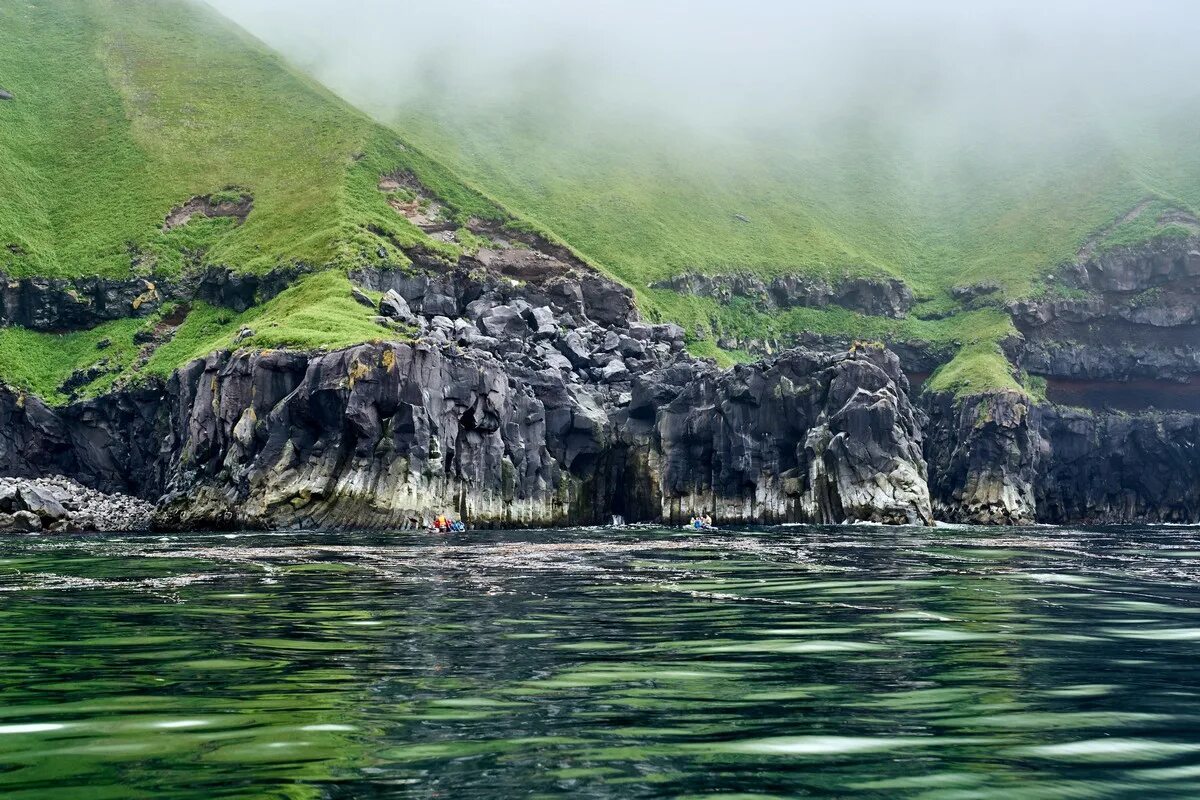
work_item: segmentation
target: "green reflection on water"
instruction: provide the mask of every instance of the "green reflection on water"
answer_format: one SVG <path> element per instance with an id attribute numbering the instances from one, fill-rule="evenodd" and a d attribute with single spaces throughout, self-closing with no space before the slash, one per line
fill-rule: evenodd
<path id="1" fill-rule="evenodd" d="M 117 536 L 12 538 L 0 542 L 0 790 L 5 798 L 80 798 L 652 797 L 1077 798 L 1200 796 L 1200 635 L 1191 621 L 1200 609 L 1200 543 L 1190 529 L 955 531 L 789 528 L 701 535 L 652 530 L 483 533 L 457 537 L 246 534 L 150 539 Z"/>

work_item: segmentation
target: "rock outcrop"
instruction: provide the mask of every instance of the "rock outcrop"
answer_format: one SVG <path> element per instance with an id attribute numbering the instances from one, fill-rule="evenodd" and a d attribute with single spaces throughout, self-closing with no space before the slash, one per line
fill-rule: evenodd
<path id="1" fill-rule="evenodd" d="M 865 314 L 898 318 L 906 316 L 915 302 L 914 294 L 904 282 L 893 278 L 871 278 L 846 276 L 833 283 L 800 275 L 780 276 L 768 282 L 751 273 L 736 273 L 713 275 L 686 273 L 652 284 L 653 288 L 669 289 L 676 292 L 712 298 L 723 303 L 729 303 L 736 299 L 747 301 L 762 310 L 785 309 L 799 307 L 822 307 L 836 305 Z"/>
<path id="2" fill-rule="evenodd" d="M 1047 292 L 1045 296 L 1012 302 L 1009 307 L 1014 323 L 1024 338 L 1011 356 L 1030 372 L 1053 377 L 1117 380 L 1136 378 L 1183 381 L 1200 373 L 1200 239 L 1167 238 L 1136 246 L 1113 249 L 1064 268 L 1059 274 L 1065 290 Z"/>
<path id="3" fill-rule="evenodd" d="M 928 395 L 922 399 L 929 418 L 926 428 L 925 451 L 935 515 L 942 520 L 982 524 L 1081 523 L 1110 524 L 1141 522 L 1195 522 L 1200 520 L 1200 413 L 1145 411 L 1133 414 L 1115 411 L 1097 411 L 1038 403 L 1018 392 L 1001 392 L 965 398 L 959 403 L 948 395 Z"/>
<path id="4" fill-rule="evenodd" d="M 836 354 L 794 349 L 754 367 L 739 366 L 728 372 L 711 372 L 688 382 L 665 406 L 660 403 L 669 392 L 655 375 L 636 383 L 629 413 L 634 419 L 656 417 L 650 454 L 660 467 L 662 519 L 685 520 L 692 511 L 715 508 L 720 519 L 732 521 L 800 521 L 835 523 L 851 520 L 924 525 L 932 521 L 919 426 L 907 395 L 908 385 L 895 355 L 880 347 L 867 347 Z"/>
<path id="5" fill-rule="evenodd" d="M 290 525 L 338 527 L 419 526 L 439 509 L 450 508 L 479 525 L 526 525 L 602 523 L 614 512 L 634 520 L 678 522 L 707 509 L 724 522 L 780 521 L 929 523 L 931 516 L 918 428 L 895 357 L 885 351 L 833 354 L 794 351 L 769 364 L 722 373 L 676 353 L 663 378 L 652 372 L 626 393 L 610 388 L 629 384 L 628 369 L 614 379 L 613 359 L 589 381 L 578 380 L 573 367 L 509 364 L 491 353 L 426 342 L 365 345 L 309 359 L 299 354 L 217 354 L 180 372 L 169 385 L 177 408 L 185 409 L 174 434 L 181 465 L 171 476 L 158 519 L 165 527 Z"/>
<path id="6" fill-rule="evenodd" d="M 1042 522 L 1062 524 L 1074 522 L 1109 523 L 1149 522 L 1196 523 L 1200 517 L 1200 415 L 1180 412 L 1098 413 L 1082 409 L 1047 406 L 1038 410 L 1036 425 L 1041 452 L 1037 472 L 1037 518 Z"/>
<path id="7" fill-rule="evenodd" d="M 186 302 L 196 299 L 242 311 L 257 303 L 265 302 L 283 290 L 305 271 L 302 265 L 277 269 L 262 275 L 234 273 L 226 267 L 211 267 L 179 277 L 153 275 L 118 279 L 95 276 L 71 279 L 28 277 L 12 279 L 0 273 L 0 325 L 16 325 L 38 331 L 66 331 L 90 328 L 104 322 L 122 318 L 149 316 L 170 300 Z"/>
<path id="8" fill-rule="evenodd" d="M 1172 237 L 1099 252 L 1089 247 L 1079 263 L 1066 266 L 1059 272 L 1060 287 L 1041 296 L 1010 303 L 1009 310 L 1020 335 L 1004 343 L 1012 363 L 1045 381 L 1047 399 L 1036 401 L 1022 392 L 994 392 L 956 400 L 948 395 L 926 394 L 921 403 L 928 416 L 925 445 L 935 512 L 941 519 L 988 524 L 1057 523 L 1200 522 L 1198 502 L 1200 403 L 1195 391 L 1200 382 L 1200 240 Z"/>
<path id="9" fill-rule="evenodd" d="M 946 521 L 991 525 L 1032 524 L 1038 520 L 1035 492 L 1040 442 L 1036 427 L 1031 425 L 1032 403 L 1025 394 L 1013 390 L 971 396 L 959 399 L 948 393 L 930 393 L 922 398 L 928 418 L 926 429 L 925 454 L 930 476 L 930 489 L 937 518 Z"/>

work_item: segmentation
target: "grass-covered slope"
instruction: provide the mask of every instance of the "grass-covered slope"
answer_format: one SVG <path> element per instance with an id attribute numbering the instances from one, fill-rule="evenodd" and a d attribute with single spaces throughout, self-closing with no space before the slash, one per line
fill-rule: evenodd
<path id="1" fill-rule="evenodd" d="M 170 275 L 212 264 L 255 273 L 297 263 L 332 270 L 241 316 L 197 303 L 168 344 L 148 349 L 132 337 L 160 320 L 128 320 L 65 335 L 0 330 L 0 378 L 61 401 L 60 384 L 72 371 L 108 358 L 107 371 L 86 389 L 91 394 L 121 380 L 169 370 L 215 347 L 230 346 L 242 326 L 256 329 L 246 346 L 337 346 L 377 335 L 368 310 L 351 302 L 342 269 L 361 264 L 404 264 L 402 248 L 415 244 L 453 257 L 459 246 L 431 239 L 391 208 L 379 176 L 410 170 L 463 221 L 471 216 L 508 220 L 509 210 L 634 288 L 646 313 L 712 335 L 693 343 L 693 351 L 723 358 L 746 356 L 718 351 L 718 336 L 771 339 L 802 330 L 876 339 L 923 339 L 955 358 L 928 385 L 962 394 L 1022 385 L 997 346 L 1013 329 L 1001 306 L 1006 298 L 1047 290 L 1056 265 L 1097 249 L 1192 230 L 1159 223 L 1166 213 L 1195 214 L 1200 207 L 1200 150 L 1193 138 L 1195 109 L 1185 97 L 1167 111 L 1115 111 L 1079 136 L 1006 138 L 983 130 L 942 144 L 928 136 L 917 149 L 898 145 L 899 131 L 864 107 L 795 136 L 746 136 L 747 129 L 702 136 L 647 119 L 603 119 L 569 103 L 548 102 L 532 85 L 522 101 L 464 109 L 439 107 L 436 92 L 423 105 L 376 109 L 376 122 L 299 72 L 253 37 L 194 0 L 0 0 L 0 84 L 16 97 L 0 103 L 0 271 L 9 276 Z M 869 317 L 838 308 L 768 312 L 652 288 L 651 283 L 688 271 L 748 271 L 768 276 L 797 272 L 837 278 L 844 274 L 900 276 L 921 300 L 908 320 Z M 197 198 L 253 204 L 245 218 L 196 215 L 177 228 L 164 225 L 171 213 Z M 952 287 L 986 281 L 1001 287 L 971 311 L 951 299 Z M 1056 119 L 1035 122 L 1051 131 Z"/>
<path id="2" fill-rule="evenodd" d="M 979 131 L 976 142 L 926 140 L 908 149 L 875 120 L 848 116 L 809 138 L 698 136 L 628 121 L 612 126 L 598 120 L 557 118 L 553 108 L 492 107 L 466 124 L 458 111 L 429 105 L 392 112 L 391 121 L 405 136 L 488 192 L 505 206 L 566 239 L 585 256 L 632 286 L 649 312 L 719 335 L 814 331 L 861 336 L 924 336 L 959 349 L 958 357 L 927 386 L 963 394 L 1021 386 L 996 343 L 1015 332 L 1000 312 L 1006 300 L 1056 289 L 1056 267 L 1106 248 L 1164 236 L 1195 235 L 1197 225 L 1171 225 L 1163 215 L 1200 215 L 1200 145 L 1183 131 L 1194 130 L 1200 109 L 1183 97 L 1175 107 L 1116 110 L 1082 135 L 1007 140 L 1004 134 Z M 688 271 L 715 273 L 747 271 L 769 276 L 792 272 L 833 277 L 866 274 L 901 277 L 917 294 L 916 319 L 899 324 L 831 309 L 768 315 L 651 288 L 652 282 Z M 952 298 L 951 289 L 983 282 L 1000 288 L 981 302 L 998 310 L 987 324 Z M 1037 122 L 1052 131 L 1057 121 L 1043 118 Z"/>
<path id="3" fill-rule="evenodd" d="M 570 121 L 542 108 L 492 107 L 467 121 L 452 109 L 402 110 L 391 119 L 402 133 L 514 211 L 552 230 L 601 265 L 638 289 L 682 271 L 834 274 L 887 274 L 903 278 L 922 297 L 943 302 L 950 287 L 984 281 L 999 283 L 1007 297 L 1042 290 L 1048 272 L 1092 242 L 1100 248 L 1184 231 L 1155 223 L 1165 209 L 1200 214 L 1200 146 L 1183 131 L 1194 130 L 1200 111 L 1181 97 L 1181 105 L 1148 119 L 1123 119 L 1120 113 L 1078 138 L 1029 141 L 989 140 L 987 131 L 975 143 L 927 141 L 915 148 L 890 140 L 887 127 L 869 119 L 848 118 L 806 137 L 695 136 L 683 129 L 656 130 L 649 121 Z M 1113 225 L 1147 198 L 1152 202 L 1133 222 Z M 1056 120 L 1038 120 L 1052 131 Z"/>
<path id="4" fill-rule="evenodd" d="M 183 0 L 0 0 L 0 83 L 15 99 L 0 102 L 0 271 L 10 277 L 173 275 L 214 265 L 247 273 L 300 264 L 316 273 L 265 304 L 240 314 L 199 303 L 180 308 L 172 304 L 150 317 L 119 320 L 86 330 L 56 334 L 0 327 L 0 381 L 63 403 L 63 382 L 76 370 L 92 369 L 97 375 L 80 393 L 94 396 L 119 382 L 166 374 L 191 358 L 234 344 L 239 331 L 249 326 L 255 334 L 236 343 L 247 347 L 336 347 L 384 336 L 369 310 L 351 299 L 345 268 L 363 264 L 402 265 L 408 261 L 401 248 L 414 244 L 453 258 L 460 246 L 431 239 L 391 207 L 379 177 L 410 170 L 445 199 L 453 217 L 509 218 L 499 208 L 383 127 L 291 68 L 269 49 L 200 3 Z M 188 222 L 168 229 L 167 217 L 196 197 L 235 203 L 253 199 L 245 219 L 193 214 Z"/>
<path id="5" fill-rule="evenodd" d="M 134 271 L 172 273 L 195 261 L 220 264 L 239 270 L 265 271 L 285 263 L 343 264 L 370 257 L 383 245 L 393 260 L 404 260 L 391 245 L 424 238 L 389 208 L 376 186 L 380 173 L 426 160 L 396 142 L 394 135 L 284 64 L 277 55 L 205 6 L 183 0 L 0 0 L 0 82 L 16 99 L 0 104 L 0 269 L 10 275 L 71 276 L 91 274 L 122 276 Z M 194 218 L 190 223 L 164 232 L 167 213 L 196 196 L 252 196 L 254 209 L 240 226 L 234 218 Z M 369 234 L 369 225 L 387 236 Z"/>

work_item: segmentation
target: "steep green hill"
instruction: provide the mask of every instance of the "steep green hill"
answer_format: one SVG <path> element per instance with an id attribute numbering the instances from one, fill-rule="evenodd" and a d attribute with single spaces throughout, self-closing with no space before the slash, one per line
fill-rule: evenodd
<path id="1" fill-rule="evenodd" d="M 344 269 L 359 264 L 406 264 L 401 248 L 413 244 L 452 256 L 459 247 L 429 238 L 388 204 L 389 196 L 377 187 L 382 174 L 409 169 L 444 196 L 457 216 L 505 217 L 496 207 L 386 129 L 286 65 L 276 54 L 204 5 L 186 0 L 0 0 L 0 83 L 14 98 L 0 102 L 0 270 L 9 277 L 174 276 L 212 265 L 259 273 L 290 264 L 335 271 L 310 278 L 264 307 L 238 315 L 197 304 L 170 344 L 153 354 L 132 337 L 153 330 L 159 318 L 122 320 L 62 335 L 0 328 L 0 379 L 63 400 L 57 388 L 72 371 L 106 359 L 106 375 L 89 386 L 89 394 L 145 371 L 161 372 L 217 346 L 229 346 L 240 327 L 260 319 L 263 329 L 246 346 L 335 346 L 382 335 L 365 308 L 351 301 Z M 101 353 L 95 345 L 105 339 L 113 343 Z"/>
<path id="2" fill-rule="evenodd" d="M 1075 111 L 1029 121 L 1030 136 L 1013 136 L 1011 127 L 971 130 L 971 141 L 932 129 L 913 147 L 910 123 L 891 126 L 864 108 L 803 137 L 694 134 L 683 128 L 656 128 L 652 119 L 610 121 L 593 117 L 577 106 L 497 105 L 471 115 L 430 102 L 377 112 L 410 139 L 513 210 L 571 242 L 581 253 L 637 289 L 644 308 L 699 330 L 766 337 L 807 330 L 861 335 L 928 336 L 919 319 L 939 320 L 934 336 L 962 344 L 961 359 L 931 385 L 956 389 L 955 375 L 974 374 L 973 391 L 1017 386 L 994 343 L 1012 331 L 999 311 L 1008 299 L 1057 290 L 1056 267 L 1107 247 L 1159 237 L 1196 234 L 1200 203 L 1200 148 L 1187 133 L 1200 117 L 1200 101 L 1177 96 L 1168 102 L 1110 109 L 1089 126 L 1068 119 Z M 837 310 L 799 309 L 786 314 L 764 314 L 651 288 L 655 281 L 691 271 L 715 274 L 748 271 L 770 277 L 791 272 L 832 277 L 863 274 L 900 277 L 917 294 L 916 320 L 884 323 Z M 985 324 L 951 296 L 951 289 L 982 282 L 1000 287 L 981 304 L 997 309 Z"/>
<path id="3" fill-rule="evenodd" d="M 436 172 L 436 166 L 396 141 L 394 135 L 284 64 L 273 52 L 205 6 L 180 0 L 65 0 L 41 3 L 2 0 L 0 17 L 6 45 L 0 49 L 0 81 L 16 98 L 0 105 L 0 269 L 9 275 L 70 276 L 90 274 L 121 276 L 133 271 L 171 273 L 192 262 L 220 264 L 239 270 L 262 271 L 290 263 L 349 265 L 384 246 L 392 260 L 404 260 L 393 245 L 421 241 L 440 248 L 392 210 L 376 185 L 380 173 L 401 167 Z M 234 201 L 252 197 L 252 210 L 241 225 L 235 217 L 193 217 L 190 223 L 165 231 L 168 213 L 197 197 Z"/>

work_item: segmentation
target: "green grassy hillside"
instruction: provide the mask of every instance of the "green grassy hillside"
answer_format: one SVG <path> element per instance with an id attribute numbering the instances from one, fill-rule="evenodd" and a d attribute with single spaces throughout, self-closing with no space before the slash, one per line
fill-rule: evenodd
<path id="1" fill-rule="evenodd" d="M 719 334 L 814 330 L 872 336 L 882 328 L 895 335 L 929 333 L 918 320 L 948 317 L 935 325 L 934 337 L 961 345 L 960 360 L 931 383 L 935 388 L 976 391 L 1017 385 L 994 343 L 1013 330 L 1005 323 L 982 325 L 951 298 L 951 288 L 986 281 L 1000 286 L 987 302 L 998 309 L 1009 298 L 1041 293 L 1055 285 L 1054 270 L 1080 253 L 1162 236 L 1193 234 L 1195 229 L 1157 222 L 1164 210 L 1196 215 L 1200 208 L 1200 147 L 1187 135 L 1200 109 L 1179 97 L 1177 107 L 1136 112 L 1121 108 L 1082 135 L 1012 140 L 981 130 L 969 145 L 955 139 L 906 150 L 885 124 L 852 115 L 807 138 L 696 136 L 686 130 L 656 129 L 649 120 L 612 124 L 586 116 L 568 119 L 547 108 L 498 107 L 465 119 L 460 111 L 433 105 L 380 113 L 408 138 L 512 209 L 572 243 L 580 252 L 633 287 L 649 312 Z M 728 272 L 891 275 L 905 280 L 917 294 L 916 320 L 898 325 L 869 320 L 834 309 L 767 316 L 649 288 L 654 281 L 687 271 Z M 1060 120 L 1042 119 L 1036 122 L 1050 132 Z M 1118 222 L 1134 208 L 1143 212 L 1129 222 Z M 974 375 L 969 384 L 951 376 Z"/>
<path id="2" fill-rule="evenodd" d="M 702 140 L 682 135 L 627 133 L 589 130 L 575 137 L 546 133 L 546 125 L 523 124 L 521 109 L 503 109 L 468 123 L 428 108 L 424 113 L 405 112 L 393 121 L 404 134 L 517 212 L 539 221 L 635 288 L 689 269 L 713 273 L 744 269 L 771 276 L 782 272 L 891 274 L 903 278 L 924 298 L 937 299 L 953 286 L 985 280 L 999 282 L 1010 297 L 1036 291 L 1047 270 L 1073 257 L 1086 241 L 1147 197 L 1194 214 L 1200 207 L 1200 148 L 1179 133 L 1188 113 L 1161 119 L 1153 130 L 1099 129 L 1088 140 L 1057 143 L 1053 148 L 1010 144 L 996 151 L 985 141 L 970 150 L 935 150 L 918 155 L 888 146 L 885 134 L 864 137 L 849 120 L 820 140 Z M 1148 213 L 1141 231 L 1113 231 L 1112 243 L 1159 234 Z"/>
<path id="3" fill-rule="evenodd" d="M 87 331 L 55 334 L 0 328 L 0 379 L 60 402 L 66 399 L 57 387 L 74 371 L 102 362 L 106 372 L 84 392 L 93 395 L 121 380 L 152 373 L 165 374 L 188 359 L 228 345 L 244 325 L 258 330 L 243 346 L 334 347 L 383 335 L 366 308 L 352 301 L 344 269 L 359 264 L 407 264 L 400 247 L 415 244 L 453 256 L 458 247 L 431 239 L 393 209 L 378 185 L 381 174 L 410 169 L 447 199 L 457 215 L 505 218 L 501 210 L 383 127 L 286 65 L 276 54 L 202 4 L 182 0 L 0 0 L 0 83 L 15 99 L 0 103 L 0 271 L 11 277 L 173 275 L 214 264 L 253 273 L 300 263 L 319 273 L 265 305 L 240 315 L 197 304 L 169 343 L 158 349 L 134 344 L 135 333 L 152 331 L 172 308 L 148 319 L 119 320 Z M 236 217 L 195 215 L 187 223 L 165 231 L 167 214 L 196 197 L 237 201 L 246 195 L 254 202 L 242 225 Z"/>
<path id="4" fill-rule="evenodd" d="M 206 7 L 181 0 L 62 0 L 37 3 L 1 0 L 0 21 L 6 43 L 0 50 L 0 77 L 16 99 L 0 106 L 0 269 L 10 275 L 71 276 L 89 274 L 121 276 L 133 271 L 173 273 L 194 262 L 221 264 L 240 270 L 265 271 L 285 263 L 350 264 L 386 247 L 392 260 L 404 260 L 392 245 L 425 238 L 391 209 L 375 186 L 381 172 L 404 166 L 431 167 L 414 151 L 404 149 L 389 132 L 286 65 L 274 53 Z M 254 208 L 241 226 L 232 218 L 194 218 L 190 224 L 163 231 L 168 213 L 192 197 L 252 195 Z M 382 238 L 367 232 L 368 225 L 385 234 Z"/>

